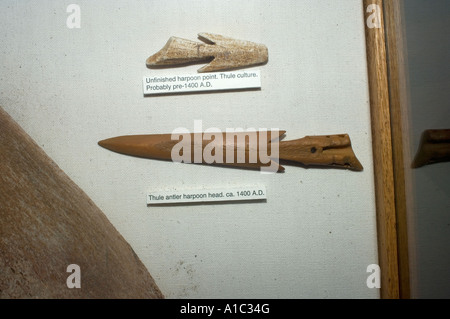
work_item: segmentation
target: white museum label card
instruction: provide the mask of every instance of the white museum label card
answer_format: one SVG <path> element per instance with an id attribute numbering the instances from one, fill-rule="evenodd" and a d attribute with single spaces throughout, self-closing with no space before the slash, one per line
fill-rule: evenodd
<path id="1" fill-rule="evenodd" d="M 161 94 L 168 94 L 188 92 L 217 91 L 224 90 L 247 89 L 256 89 L 261 88 L 261 79 L 260 70 L 242 71 L 225 72 L 203 73 L 176 75 L 154 76 L 145 76 L 143 79 L 143 91 L 144 95 Z"/>
<path id="2" fill-rule="evenodd" d="M 267 199 L 266 190 L 265 186 L 259 185 L 261 186 L 256 186 L 224 188 L 211 189 L 191 190 L 160 191 L 147 193 L 147 205 L 157 205 L 172 204 L 213 202 L 236 201 L 258 201 Z"/>

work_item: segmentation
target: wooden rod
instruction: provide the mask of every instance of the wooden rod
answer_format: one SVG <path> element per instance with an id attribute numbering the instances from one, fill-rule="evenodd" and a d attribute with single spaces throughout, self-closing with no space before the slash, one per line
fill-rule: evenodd
<path id="1" fill-rule="evenodd" d="M 388 74 L 387 69 L 387 61 L 382 0 L 363 0 L 365 23 L 367 55 L 371 111 L 373 150 L 377 219 L 378 247 L 379 263 L 381 270 L 381 299 L 394 299 L 399 298 L 399 288 L 396 222 L 392 149 L 390 119 Z"/>
<path id="2" fill-rule="evenodd" d="M 406 71 L 406 46 L 404 33 L 402 1 L 397 0 L 393 1 L 384 1 L 384 12 L 388 65 L 392 138 L 393 152 L 394 176 L 398 250 L 399 284 L 399 290 L 400 298 L 405 299 L 409 299 L 411 295 L 410 290 L 409 253 L 407 213 L 410 206 L 408 196 L 410 192 L 407 180 L 411 180 L 409 162 L 411 157 L 410 152 L 409 130 Z"/>

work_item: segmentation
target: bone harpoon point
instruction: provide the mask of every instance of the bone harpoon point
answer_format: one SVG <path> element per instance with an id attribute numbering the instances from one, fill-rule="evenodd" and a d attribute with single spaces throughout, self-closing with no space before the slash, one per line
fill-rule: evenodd
<path id="1" fill-rule="evenodd" d="M 243 68 L 267 63 L 268 59 L 268 48 L 264 45 L 248 41 L 238 40 L 214 34 L 206 33 L 200 33 L 198 37 L 208 43 L 197 42 L 176 37 L 171 37 L 163 48 L 146 60 L 147 67 L 168 66 L 172 66 L 193 63 L 206 62 L 211 61 L 207 65 L 199 69 L 198 72 L 207 72 L 222 71 Z"/>
<path id="2" fill-rule="evenodd" d="M 185 145 L 191 153 L 193 160 L 196 149 L 200 148 L 203 164 L 218 164 L 246 168 L 259 168 L 273 164 L 273 160 L 277 163 L 282 160 L 291 163 L 299 163 L 307 167 L 316 167 L 341 168 L 356 171 L 362 171 L 363 167 L 355 155 L 348 134 L 320 136 L 307 136 L 301 139 L 286 141 L 279 141 L 286 131 L 279 131 L 274 136 L 271 132 L 267 132 L 267 139 L 263 140 L 268 144 L 260 143 L 260 132 L 256 132 L 258 141 L 256 147 L 250 143 L 250 139 L 241 139 L 244 143 L 235 143 L 234 138 L 230 140 L 226 137 L 226 133 L 216 133 L 223 138 L 212 142 L 210 138 L 204 140 L 204 133 L 189 133 L 189 144 Z M 134 135 L 122 136 L 106 139 L 97 143 L 101 146 L 115 152 L 128 155 L 146 158 L 172 161 L 172 148 L 181 141 L 172 139 L 172 134 L 156 134 L 152 135 Z M 206 147 L 210 151 L 216 147 L 223 148 L 223 161 L 219 163 L 211 163 L 204 160 L 203 155 Z M 275 148 L 278 147 L 278 157 L 272 160 L 268 163 L 261 160 L 260 153 L 267 154 Z M 227 153 L 230 149 L 234 154 L 231 158 L 235 159 L 244 152 L 245 162 L 234 161 L 229 163 Z M 285 169 L 277 164 L 279 173 Z M 248 160 L 257 158 L 256 162 Z M 233 133 L 237 134 L 249 134 L 247 133 Z M 191 159 L 191 163 L 196 162 Z"/>

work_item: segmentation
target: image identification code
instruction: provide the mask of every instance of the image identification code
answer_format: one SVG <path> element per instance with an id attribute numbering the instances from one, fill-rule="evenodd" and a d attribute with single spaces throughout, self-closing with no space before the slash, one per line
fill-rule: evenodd
<path id="1" fill-rule="evenodd" d="M 180 314 L 203 314 L 209 317 L 214 313 L 229 314 L 269 314 L 270 311 L 269 304 L 254 304 L 250 303 L 234 304 L 226 304 L 222 306 L 212 305 L 196 305 L 189 303 L 186 305 L 182 305 L 180 309 Z"/>

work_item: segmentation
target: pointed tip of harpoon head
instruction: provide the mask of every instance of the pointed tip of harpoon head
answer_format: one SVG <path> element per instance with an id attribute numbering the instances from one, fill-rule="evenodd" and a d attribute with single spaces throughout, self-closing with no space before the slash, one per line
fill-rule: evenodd
<path id="1" fill-rule="evenodd" d="M 113 138 L 110 138 L 106 139 L 98 141 L 98 145 L 106 149 L 111 150 L 114 148 Z"/>
<path id="2" fill-rule="evenodd" d="M 98 145 L 104 147 L 103 145 L 105 144 L 105 140 L 100 140 L 102 141 L 98 141 Z"/>
<path id="3" fill-rule="evenodd" d="M 99 141 L 97 145 L 114 152 L 126 155 L 147 158 L 153 158 L 171 160 L 171 151 L 164 148 L 158 147 L 162 143 L 171 142 L 171 135 L 157 134 L 152 135 L 127 135 L 114 137 Z"/>
<path id="4" fill-rule="evenodd" d="M 98 141 L 98 145 L 100 146 L 111 151 L 117 152 L 120 153 L 126 153 L 127 151 L 127 147 L 129 138 L 125 137 L 114 137 L 106 139 Z"/>

